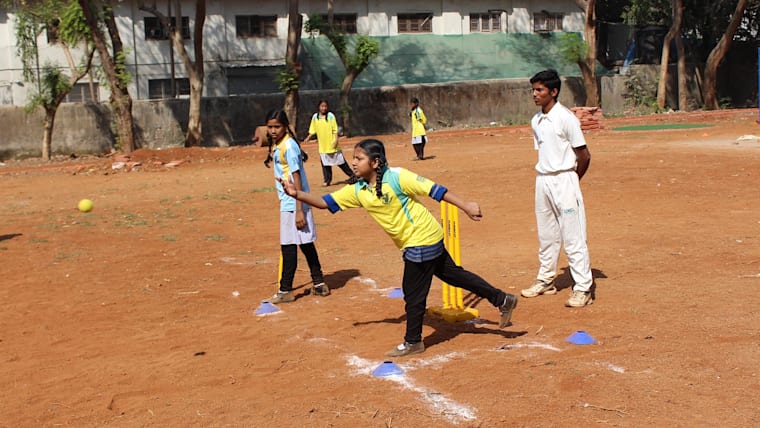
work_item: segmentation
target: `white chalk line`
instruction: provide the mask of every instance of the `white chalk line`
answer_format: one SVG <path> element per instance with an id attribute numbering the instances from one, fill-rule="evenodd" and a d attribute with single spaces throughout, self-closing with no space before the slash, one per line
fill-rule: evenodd
<path id="1" fill-rule="evenodd" d="M 378 379 L 391 381 L 396 383 L 403 388 L 411 390 L 419 394 L 422 401 L 428 404 L 437 413 L 443 415 L 446 419 L 455 424 L 466 421 L 471 421 L 476 419 L 476 411 L 472 408 L 466 405 L 458 403 L 448 397 L 444 394 L 418 386 L 411 380 L 409 376 L 406 374 L 386 376 Z M 374 361 L 365 359 L 354 355 L 347 356 L 347 364 L 355 368 L 354 375 L 362 375 L 371 374 L 371 371 L 382 363 L 381 361 Z M 424 366 L 432 364 L 441 364 L 451 359 L 451 356 L 440 356 L 435 358 L 435 362 L 425 362 L 416 366 L 410 363 L 399 365 L 405 372 L 412 371 L 420 366 Z M 425 360 L 416 359 L 415 361 L 420 362 Z M 449 355 L 460 354 L 458 353 L 453 353 Z"/>

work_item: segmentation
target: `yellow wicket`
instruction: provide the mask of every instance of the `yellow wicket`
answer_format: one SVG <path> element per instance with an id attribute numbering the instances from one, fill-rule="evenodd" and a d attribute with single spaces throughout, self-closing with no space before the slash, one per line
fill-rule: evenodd
<path id="1" fill-rule="evenodd" d="M 429 314 L 438 316 L 449 322 L 453 322 L 466 320 L 478 317 L 478 310 L 470 307 L 464 308 L 462 289 L 442 282 L 442 306 L 427 309 Z M 441 219 L 444 232 L 444 245 L 454 261 L 457 265 L 461 265 L 460 239 L 459 222 L 459 213 L 457 207 L 442 200 L 441 205 Z"/>

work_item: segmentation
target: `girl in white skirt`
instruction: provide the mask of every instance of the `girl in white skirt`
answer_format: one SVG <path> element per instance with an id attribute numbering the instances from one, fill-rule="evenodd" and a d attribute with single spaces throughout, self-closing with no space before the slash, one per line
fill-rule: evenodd
<path id="1" fill-rule="evenodd" d="M 277 293 L 264 301 L 272 303 L 292 302 L 296 298 L 293 294 L 293 282 L 297 266 L 297 246 L 301 249 L 307 260 L 311 274 L 314 295 L 327 296 L 331 292 L 325 283 L 318 255 L 314 243 L 316 239 L 316 232 L 313 214 L 310 206 L 287 195 L 278 179 L 293 183 L 298 190 L 306 191 L 310 189 L 303 163 L 308 157 L 302 152 L 293 132 L 290 128 L 286 113 L 282 110 L 271 110 L 265 118 L 270 151 L 264 164 L 268 167 L 274 160 L 274 173 L 280 205 L 280 233 L 282 260 L 282 275 Z"/>
<path id="2" fill-rule="evenodd" d="M 356 183 L 357 179 L 345 159 L 338 141 L 339 136 L 337 122 L 334 114 L 329 111 L 328 101 L 323 99 L 318 102 L 318 112 L 313 114 L 310 124 L 308 134 L 303 141 L 305 143 L 309 141 L 311 137 L 316 135 L 319 147 L 319 151 L 323 174 L 323 187 L 331 185 L 332 181 L 332 166 L 338 166 L 348 177 L 347 183 L 350 184 Z"/>

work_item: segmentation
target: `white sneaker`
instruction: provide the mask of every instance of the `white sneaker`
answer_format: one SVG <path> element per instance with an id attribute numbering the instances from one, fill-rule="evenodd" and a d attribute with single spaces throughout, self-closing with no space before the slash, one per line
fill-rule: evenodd
<path id="1" fill-rule="evenodd" d="M 570 297 L 565 304 L 565 306 L 570 307 L 581 307 L 592 304 L 593 300 L 591 297 L 591 293 L 577 290 L 573 290 Z"/>
<path id="2" fill-rule="evenodd" d="M 271 297 L 262 301 L 264 302 L 268 302 L 273 304 L 289 302 L 292 302 L 296 299 L 292 292 L 283 292 L 279 291 Z"/>
<path id="3" fill-rule="evenodd" d="M 537 280 L 532 286 L 526 289 L 521 290 L 521 296 L 528 298 L 536 297 L 543 294 L 550 295 L 556 294 L 557 290 L 553 283 L 553 281 L 548 284 L 542 281 Z"/>

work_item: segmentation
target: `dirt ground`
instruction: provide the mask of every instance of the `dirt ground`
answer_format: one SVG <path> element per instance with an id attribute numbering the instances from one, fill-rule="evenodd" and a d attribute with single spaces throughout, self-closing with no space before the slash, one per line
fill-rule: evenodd
<path id="1" fill-rule="evenodd" d="M 256 316 L 260 301 L 275 291 L 278 266 L 278 205 L 271 172 L 262 165 L 267 148 L 138 150 L 128 158 L 79 158 L 53 162 L 7 161 L 0 168 L 0 259 L 3 265 L 0 298 L 0 426 L 160 426 L 351 427 L 760 426 L 760 330 L 760 130 L 755 109 L 607 119 L 604 130 L 586 134 L 593 161 L 582 183 L 587 209 L 590 254 L 596 282 L 595 304 L 581 309 L 564 308 L 571 282 L 563 255 L 558 295 L 520 300 L 510 327 L 498 330 L 498 312 L 485 301 L 473 301 L 480 318 L 455 324 L 428 317 L 423 331 L 426 353 L 393 361 L 406 372 L 386 379 L 371 374 L 385 359 L 382 354 L 403 339 L 403 301 L 387 296 L 401 281 L 402 263 L 399 251 L 364 211 L 316 212 L 319 255 L 333 293 L 329 298 L 307 295 L 309 276 L 302 255 L 296 279 L 299 298 L 271 316 Z M 482 222 L 461 221 L 462 264 L 508 292 L 517 293 L 532 282 L 537 269 L 537 242 L 533 204 L 535 154 L 528 125 L 500 128 L 432 131 L 427 153 L 432 159 L 414 163 L 408 134 L 384 136 L 392 165 L 410 168 L 481 204 L 485 216 Z M 707 128 L 617 132 L 613 126 L 662 123 L 711 123 Z M 315 144 L 306 170 L 316 192 L 324 192 Z M 567 343 L 566 338 L 581 329 L 598 341 L 586 346 Z M 441 305 L 441 282 L 434 280 L 428 306 Z M 75 209 L 80 198 L 93 199 L 94 210 L 84 214 Z M 342 142 L 348 156 L 357 138 Z M 435 202 L 424 202 L 438 215 Z"/>

